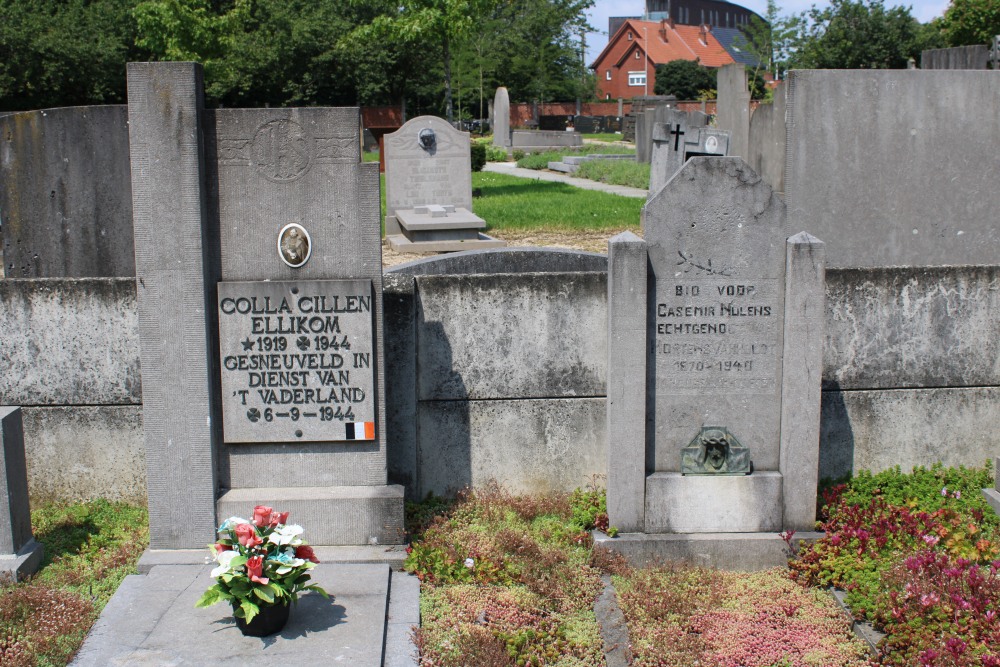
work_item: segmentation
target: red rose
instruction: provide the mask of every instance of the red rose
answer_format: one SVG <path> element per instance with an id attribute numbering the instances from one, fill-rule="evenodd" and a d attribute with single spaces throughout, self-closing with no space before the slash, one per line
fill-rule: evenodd
<path id="1" fill-rule="evenodd" d="M 262 576 L 263 563 L 264 559 L 263 556 L 256 556 L 249 559 L 246 564 L 247 572 L 251 581 L 262 585 L 266 585 L 269 583 L 269 579 Z"/>
<path id="2" fill-rule="evenodd" d="M 315 563 L 319 563 L 320 562 L 316 556 L 311 546 L 307 545 L 298 545 L 295 550 L 295 557 Z"/>
<path id="3" fill-rule="evenodd" d="M 257 536 L 255 527 L 249 524 L 238 524 L 235 529 L 238 541 L 243 546 L 247 548 L 252 548 L 262 543 L 262 539 Z"/>
<path id="4" fill-rule="evenodd" d="M 221 543 L 216 543 L 218 544 L 213 545 L 216 555 L 217 556 L 225 551 L 232 550 L 232 547 L 233 546 Z"/>
<path id="5" fill-rule="evenodd" d="M 267 506 L 258 505 L 254 508 L 252 521 L 254 525 L 261 527 L 268 525 L 273 509 Z"/>
<path id="6" fill-rule="evenodd" d="M 286 524 L 289 512 L 271 512 L 269 527 L 275 527 L 280 524 Z"/>

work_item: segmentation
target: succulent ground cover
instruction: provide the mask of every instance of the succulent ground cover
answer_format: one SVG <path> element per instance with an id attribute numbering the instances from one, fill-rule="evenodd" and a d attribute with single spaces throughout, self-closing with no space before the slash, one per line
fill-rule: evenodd
<path id="1" fill-rule="evenodd" d="M 803 549 L 790 564 L 792 577 L 803 584 L 840 587 L 848 592 L 847 602 L 857 617 L 868 620 L 888 635 L 880 646 L 879 664 L 895 666 L 1000 667 L 1000 533 L 1000 520 L 984 501 L 980 490 L 993 485 L 991 468 L 944 468 L 938 465 L 903 475 L 898 469 L 876 474 L 862 473 L 848 483 L 825 490 L 821 518 L 826 537 Z"/>
<path id="2" fill-rule="evenodd" d="M 31 513 L 34 537 L 44 545 L 44 561 L 38 574 L 28 582 L 0 587 L 0 665 L 7 667 L 47 667 L 67 664 L 82 643 L 89 629 L 125 576 L 135 572 L 135 564 L 149 542 L 146 509 L 125 504 L 99 500 L 88 503 L 44 505 Z"/>
<path id="3" fill-rule="evenodd" d="M 495 486 L 467 493 L 453 506 L 439 504 L 423 514 L 424 531 L 418 530 L 405 566 L 422 580 L 422 627 L 415 632 L 423 667 L 542 665 L 573 667 L 604 665 L 603 646 L 592 604 L 602 589 L 601 573 L 611 573 L 627 621 L 637 666 L 830 667 L 868 665 L 862 644 L 851 636 L 845 621 L 827 592 L 806 588 L 791 581 L 782 569 L 749 575 L 680 566 L 645 569 L 629 568 L 622 560 L 592 550 L 588 528 L 608 529 L 604 494 L 595 490 L 543 496 L 514 496 Z"/>
<path id="4" fill-rule="evenodd" d="M 726 572 L 676 564 L 640 569 L 618 566 L 613 580 L 620 605 L 628 623 L 635 667 L 688 667 L 694 665 L 721 667 L 857 667 L 870 665 L 864 645 L 851 633 L 839 608 L 826 591 L 803 587 L 789 580 L 786 570 L 775 569 L 751 573 Z"/>

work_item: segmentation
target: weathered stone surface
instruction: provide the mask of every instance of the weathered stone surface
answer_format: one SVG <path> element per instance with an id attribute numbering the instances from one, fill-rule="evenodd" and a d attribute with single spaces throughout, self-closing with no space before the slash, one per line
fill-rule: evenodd
<path id="1" fill-rule="evenodd" d="M 714 533 L 777 532 L 782 529 L 782 474 L 775 471 L 754 471 L 751 475 L 740 476 L 693 476 L 676 473 L 654 473 L 646 478 L 645 533 Z"/>
<path id="2" fill-rule="evenodd" d="M 929 387 L 1000 386 L 1000 315 L 1000 266 L 954 266 L 950 267 L 916 267 L 840 269 L 827 272 L 827 310 L 823 381 L 826 389 L 887 389 Z"/>
<path id="3" fill-rule="evenodd" d="M 537 493 L 557 490 L 568 491 L 586 484 L 605 470 L 604 442 L 606 438 L 605 403 L 603 398 L 465 401 L 459 400 L 420 402 L 418 415 L 421 440 L 418 454 L 420 498 L 432 491 L 437 494 L 453 493 L 467 486 L 480 486 L 492 480 L 498 481 L 513 492 Z"/>
<path id="4" fill-rule="evenodd" d="M 730 131 L 722 130 L 690 124 L 688 120 L 689 114 L 681 111 L 669 110 L 667 122 L 653 124 L 649 196 L 655 195 L 683 165 L 687 158 L 700 155 L 725 156 L 729 153 Z"/>
<path id="5" fill-rule="evenodd" d="M 786 127 L 785 123 L 786 87 L 785 82 L 779 82 L 774 91 L 772 104 L 760 104 L 753 112 L 750 118 L 747 162 L 781 197 L 784 193 L 784 174 L 786 154 Z"/>
<path id="6" fill-rule="evenodd" d="M 138 324 L 135 280 L 127 278 L 88 278 L 84 279 L 0 280 L 0 358 L 3 371 L 0 375 L 0 395 L 5 403 L 34 406 L 47 405 L 94 405 L 139 404 L 141 395 Z"/>
<path id="7" fill-rule="evenodd" d="M 0 557 L 8 557 L 16 553 L 32 539 L 23 428 L 21 408 L 12 406 L 0 406 Z"/>
<path id="8" fill-rule="evenodd" d="M 58 108 L 0 115 L 0 210 L 2 214 L 4 272 L 7 278 L 111 277 L 135 275 L 127 115 L 127 107 L 118 105 Z"/>
<path id="9" fill-rule="evenodd" d="M 820 477 L 836 478 L 854 470 L 882 471 L 897 466 L 906 471 L 917 465 L 928 466 L 939 461 L 946 466 L 978 466 L 994 457 L 1000 449 L 1000 440 L 995 427 L 1000 421 L 1000 387 L 970 387 L 958 388 L 823 392 Z"/>
<path id="10" fill-rule="evenodd" d="M 223 493 L 216 504 L 219 517 L 247 516 L 257 504 L 262 504 L 288 511 L 297 524 L 307 527 L 309 544 L 332 546 L 375 544 L 399 544 L 404 541 L 403 508 L 404 489 L 396 485 L 353 485 L 349 486 L 237 488 Z"/>
<path id="11" fill-rule="evenodd" d="M 519 273 L 605 272 L 608 260 L 605 254 L 551 248 L 520 247 L 516 248 L 469 251 L 454 253 L 431 258 L 415 260 L 387 269 L 386 275 L 401 274 L 413 275 Z"/>
<path id="12" fill-rule="evenodd" d="M 193 63 L 131 63 L 128 67 L 129 123 L 140 345 L 143 374 L 142 396 L 149 499 L 150 541 L 151 548 L 180 548 L 201 546 L 215 538 L 216 445 L 219 439 L 218 375 L 209 354 L 214 334 L 211 315 L 215 310 L 213 293 L 218 277 L 214 236 L 205 232 L 208 228 L 202 139 L 203 98 L 200 66 Z"/>
<path id="13" fill-rule="evenodd" d="M 417 471 L 417 424 L 415 420 L 417 400 L 416 307 L 415 280 L 411 275 L 386 273 L 384 279 L 384 320 L 386 329 L 385 348 L 387 451 L 388 478 L 390 482 L 403 485 L 409 497 L 417 497 L 416 477 Z"/>
<path id="14" fill-rule="evenodd" d="M 786 567 L 790 553 L 788 546 L 776 532 L 766 533 L 667 534 L 620 534 L 613 539 L 595 532 L 595 548 L 608 550 L 623 555 L 633 566 L 642 567 L 661 564 L 666 561 L 683 561 L 705 567 L 713 567 L 733 571 L 756 571 L 776 567 Z M 822 533 L 797 533 L 791 542 L 796 546 L 805 540 L 811 542 L 823 537 Z"/>
<path id="15" fill-rule="evenodd" d="M 607 317 L 607 432 L 609 436 L 606 446 L 608 483 L 607 503 L 609 516 L 620 530 L 629 532 L 642 531 L 645 526 L 646 421 L 646 383 L 640 380 L 647 377 L 647 245 L 631 231 L 614 236 L 609 242 Z"/>
<path id="16" fill-rule="evenodd" d="M 139 503 L 146 503 L 146 463 L 143 448 L 142 406 L 121 406 L 60 406 L 23 408 L 25 434 L 30 445 L 26 450 L 28 466 L 28 480 L 31 497 L 37 501 L 66 500 L 76 501 L 103 498 Z"/>
<path id="17" fill-rule="evenodd" d="M 508 92 L 505 87 L 498 87 L 495 94 L 492 116 L 494 120 L 493 124 L 494 146 L 509 148 L 511 145 L 510 126 L 510 105 Z"/>
<path id="18" fill-rule="evenodd" d="M 653 312 L 648 315 L 649 331 L 648 384 L 653 450 L 652 468 L 657 471 L 677 472 L 681 463 L 678 453 L 704 425 L 726 426 L 750 452 L 756 470 L 778 470 L 785 277 L 785 210 L 777 196 L 740 158 L 695 158 L 690 159 L 671 181 L 645 205 L 643 213 L 644 236 L 649 248 Z"/>
<path id="19" fill-rule="evenodd" d="M 604 317 L 606 277 L 599 274 L 561 274 L 558 280 L 538 274 L 517 274 L 513 275 L 417 276 L 419 303 L 417 330 L 418 346 L 418 399 L 434 400 L 592 396 L 603 395 L 605 380 L 606 335 Z"/>
<path id="20" fill-rule="evenodd" d="M 734 63 L 719 68 L 717 75 L 717 83 L 718 97 L 716 117 L 717 128 L 731 131 L 729 155 L 745 158 L 749 163 L 749 152 L 750 106 L 751 96 L 747 87 L 747 75 L 744 64 Z"/>
<path id="21" fill-rule="evenodd" d="M 805 229 L 826 241 L 829 267 L 930 266 L 997 263 L 1000 231 L 995 213 L 1000 207 L 1000 193 L 991 170 L 982 166 L 996 162 L 995 143 L 983 138 L 1000 136 L 1000 114 L 982 114 L 982 110 L 1000 107 L 1000 80 L 990 71 L 807 70 L 790 73 L 788 80 L 788 144 L 785 191 L 791 229 Z M 858 120 L 857 109 L 866 109 L 864 122 Z"/>
<path id="22" fill-rule="evenodd" d="M 811 530 L 815 523 L 815 499 L 817 494 L 821 413 L 821 382 L 825 318 L 825 244 L 804 231 L 787 239 L 784 328 L 783 373 L 781 396 L 781 432 L 779 468 L 783 476 L 783 529 L 788 530 Z"/>

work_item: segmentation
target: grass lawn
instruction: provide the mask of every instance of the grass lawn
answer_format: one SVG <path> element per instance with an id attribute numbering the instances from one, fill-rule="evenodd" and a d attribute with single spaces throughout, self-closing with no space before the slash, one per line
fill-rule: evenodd
<path id="1" fill-rule="evenodd" d="M 66 664 L 82 643 L 88 631 L 125 576 L 136 572 L 135 564 L 148 544 L 148 522 L 145 508 L 100 500 L 88 503 L 44 505 L 31 512 L 34 537 L 44 546 L 44 559 L 40 570 L 31 581 L 0 587 L 0 665 L 7 667 L 54 667 Z"/>
<path id="2" fill-rule="evenodd" d="M 562 183 L 539 181 L 490 172 L 479 172 L 472 175 L 473 188 L 481 190 L 481 195 L 473 200 L 473 211 L 487 222 L 488 229 L 494 231 L 537 229 L 567 231 L 638 230 L 640 226 L 640 212 L 645 200 L 619 196 L 597 191 L 584 190 Z"/>
<path id="3" fill-rule="evenodd" d="M 549 161 L 561 161 L 563 157 L 574 155 L 609 154 L 621 155 L 630 154 L 635 154 L 635 148 L 616 145 L 586 144 L 582 147 L 528 154 L 516 161 L 518 167 L 529 169 L 546 169 Z"/>
<path id="4" fill-rule="evenodd" d="M 622 132 L 617 132 L 615 133 L 582 133 L 582 137 L 585 139 L 606 142 L 611 142 L 622 141 Z"/>

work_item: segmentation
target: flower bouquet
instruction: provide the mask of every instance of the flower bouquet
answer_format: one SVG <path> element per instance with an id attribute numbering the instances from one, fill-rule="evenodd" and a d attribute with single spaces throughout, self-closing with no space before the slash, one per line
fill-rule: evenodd
<path id="1" fill-rule="evenodd" d="M 328 594 L 318 585 L 310 583 L 308 571 L 319 562 L 313 550 L 302 538 L 302 526 L 286 524 L 288 512 L 275 512 L 272 508 L 260 505 L 254 508 L 252 521 L 230 516 L 218 529 L 219 540 L 209 547 L 218 566 L 210 573 L 217 580 L 196 603 L 195 607 L 206 607 L 222 601 L 230 602 L 237 624 L 243 633 L 252 636 L 264 636 L 280 631 L 288 619 L 289 603 L 296 602 L 299 592 L 314 591 L 328 598 Z"/>

